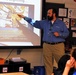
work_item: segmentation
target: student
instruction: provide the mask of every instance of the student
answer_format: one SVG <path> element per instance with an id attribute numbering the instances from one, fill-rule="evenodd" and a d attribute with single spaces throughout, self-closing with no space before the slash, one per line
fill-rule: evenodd
<path id="1" fill-rule="evenodd" d="M 70 55 L 66 54 L 64 55 L 60 58 L 60 59 L 58 63 L 58 68 L 54 70 L 54 74 L 52 75 L 62 75 L 63 72 L 67 61 L 70 59 Z"/>
<path id="2" fill-rule="evenodd" d="M 71 53 L 71 57 L 70 58 L 67 62 L 63 73 L 62 75 L 76 75 L 76 49 L 73 49 Z M 71 69 L 72 69 L 72 70 L 71 71 Z"/>
<path id="3" fill-rule="evenodd" d="M 56 9 L 52 8 L 50 8 L 47 12 L 47 19 L 39 21 L 37 19 L 36 21 L 32 19 L 27 17 L 20 14 L 17 15 L 22 18 L 33 26 L 35 27 L 43 30 L 43 43 L 44 41 L 43 46 L 43 56 L 44 62 L 46 73 L 46 75 L 51 75 L 53 71 L 53 62 L 55 57 L 57 64 L 58 62 L 62 55 L 63 56 L 65 52 L 64 48 L 65 49 L 64 45 L 65 39 L 69 34 L 69 32 L 64 22 L 57 18 L 57 14 L 58 16 Z"/>

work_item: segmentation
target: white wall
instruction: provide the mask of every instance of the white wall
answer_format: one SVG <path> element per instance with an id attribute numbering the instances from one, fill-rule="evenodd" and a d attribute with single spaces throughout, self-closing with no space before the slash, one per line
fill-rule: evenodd
<path id="1" fill-rule="evenodd" d="M 76 8 L 76 2 L 73 1 L 75 0 L 46 0 L 46 2 L 59 3 L 65 4 L 65 7 L 70 8 Z"/>
<path id="2" fill-rule="evenodd" d="M 12 51 L 11 55 L 7 58 L 7 57 L 9 54 L 11 50 L 12 49 L 3 49 L 1 50 L 0 51 L 0 58 L 2 58 L 6 59 L 6 57 L 9 61 L 10 58 L 16 57 L 20 57 L 25 59 L 26 61 L 27 59 L 27 62 L 31 63 L 31 68 L 33 68 L 33 66 L 38 66 L 43 65 L 43 61 L 42 58 L 43 60 L 42 53 L 42 49 L 23 49 L 21 53 L 19 54 L 21 55 L 17 55 L 17 50 L 16 49 Z"/>

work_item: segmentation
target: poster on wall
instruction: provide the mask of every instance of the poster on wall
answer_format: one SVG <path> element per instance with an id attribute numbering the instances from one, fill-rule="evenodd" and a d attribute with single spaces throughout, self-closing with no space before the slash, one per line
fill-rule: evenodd
<path id="1" fill-rule="evenodd" d="M 68 9 L 68 18 L 76 18 L 76 9 Z"/>
<path id="2" fill-rule="evenodd" d="M 72 18 L 71 19 L 71 30 L 76 30 L 76 19 Z"/>
<path id="3" fill-rule="evenodd" d="M 63 18 L 63 21 L 66 25 L 68 29 L 69 27 L 69 18 Z"/>
<path id="4" fill-rule="evenodd" d="M 72 37 L 76 37 L 76 32 L 73 32 L 72 35 Z"/>
<path id="5" fill-rule="evenodd" d="M 61 17 L 67 17 L 67 8 L 59 8 L 59 11 L 58 16 Z"/>

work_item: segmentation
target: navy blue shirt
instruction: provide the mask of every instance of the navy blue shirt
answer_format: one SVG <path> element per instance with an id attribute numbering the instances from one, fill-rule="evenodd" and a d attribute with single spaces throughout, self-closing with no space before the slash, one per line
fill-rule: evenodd
<path id="1" fill-rule="evenodd" d="M 76 72 L 74 72 L 73 75 L 76 75 Z"/>
<path id="2" fill-rule="evenodd" d="M 39 21 L 36 20 L 36 21 L 30 18 L 26 17 L 23 19 L 25 20 L 33 26 L 35 27 L 43 30 L 43 41 L 50 42 L 50 43 L 59 42 L 64 42 L 66 37 L 69 35 L 69 32 L 64 22 L 58 19 L 52 24 L 51 21 L 46 20 L 48 19 Z M 57 32 L 60 34 L 58 37 L 57 37 L 52 33 Z"/>
<path id="3" fill-rule="evenodd" d="M 74 69 L 74 71 L 72 75 L 76 75 L 76 69 Z"/>

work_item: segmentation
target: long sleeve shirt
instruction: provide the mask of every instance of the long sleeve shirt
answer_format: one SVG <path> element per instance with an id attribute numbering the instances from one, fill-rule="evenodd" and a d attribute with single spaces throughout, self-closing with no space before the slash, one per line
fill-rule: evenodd
<path id="1" fill-rule="evenodd" d="M 36 19 L 36 21 L 30 18 L 26 17 L 23 19 L 25 20 L 33 26 L 35 27 L 43 30 L 43 41 L 50 42 L 51 43 L 60 42 L 64 42 L 66 37 L 69 35 L 69 32 L 64 22 L 58 19 L 52 24 L 51 22 L 46 19 L 46 20 L 37 21 Z M 59 34 L 59 35 L 57 38 L 54 34 L 54 32 L 58 32 Z"/>

